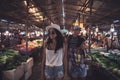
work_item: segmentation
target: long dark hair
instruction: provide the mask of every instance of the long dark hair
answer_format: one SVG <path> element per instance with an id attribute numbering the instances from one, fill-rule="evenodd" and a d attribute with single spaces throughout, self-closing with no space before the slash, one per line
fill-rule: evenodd
<path id="1" fill-rule="evenodd" d="M 56 35 L 57 35 L 55 39 L 56 41 L 55 54 L 57 50 L 61 48 L 63 48 L 64 37 L 63 36 L 61 32 L 54 28 Z M 51 45 L 49 44 L 52 43 L 52 39 L 49 37 L 48 37 L 46 46 L 47 46 Z M 48 33 L 49 33 L 49 32 L 48 31 Z"/>

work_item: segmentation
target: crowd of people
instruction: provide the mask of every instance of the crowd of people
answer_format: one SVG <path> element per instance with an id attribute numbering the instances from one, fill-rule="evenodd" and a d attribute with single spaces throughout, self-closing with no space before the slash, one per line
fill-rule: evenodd
<path id="1" fill-rule="evenodd" d="M 1 48 L 7 48 L 14 47 L 18 44 L 21 44 L 22 40 L 23 39 L 21 35 L 13 35 L 15 36 L 11 35 L 2 35 L 1 40 Z"/>

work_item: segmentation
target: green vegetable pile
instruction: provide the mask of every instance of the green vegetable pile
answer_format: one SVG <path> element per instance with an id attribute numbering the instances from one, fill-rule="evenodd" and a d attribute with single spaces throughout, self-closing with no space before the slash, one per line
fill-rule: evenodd
<path id="1" fill-rule="evenodd" d="M 9 50 L 5 50 L 0 56 L 0 64 L 5 64 L 8 59 L 12 59 L 14 56 L 19 54 L 18 51 L 16 51 L 12 49 L 7 49 Z"/>
<path id="2" fill-rule="evenodd" d="M 20 55 L 18 51 L 12 49 L 8 49 L 4 51 L 0 56 L 0 65 L 3 65 L 3 70 L 8 70 L 17 68 L 17 66 L 21 65 L 21 63 L 26 61 L 28 58 L 28 56 L 26 55 L 22 56 L 24 55 Z"/>
<path id="3" fill-rule="evenodd" d="M 95 61 L 102 67 L 114 74 L 120 76 L 120 65 L 113 61 L 112 61 L 101 54 L 99 53 L 93 53 L 95 54 L 91 54 L 91 56 L 93 60 L 94 61 Z"/>

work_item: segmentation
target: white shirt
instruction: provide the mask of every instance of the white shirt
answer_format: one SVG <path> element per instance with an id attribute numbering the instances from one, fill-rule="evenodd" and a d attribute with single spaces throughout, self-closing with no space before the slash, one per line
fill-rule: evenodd
<path id="1" fill-rule="evenodd" d="M 59 66 L 63 65 L 63 48 L 62 48 L 58 50 L 57 49 L 56 53 L 54 53 L 55 51 L 54 50 L 50 50 L 46 49 L 46 61 L 45 65 L 53 67 L 51 66 Z"/>

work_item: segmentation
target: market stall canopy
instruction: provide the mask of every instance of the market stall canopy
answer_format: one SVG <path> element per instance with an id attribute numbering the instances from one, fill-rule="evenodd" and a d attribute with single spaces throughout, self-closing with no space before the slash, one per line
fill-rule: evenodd
<path id="1" fill-rule="evenodd" d="M 62 26 L 66 26 L 66 28 L 70 28 L 77 19 L 81 22 L 86 23 L 84 24 L 94 23 L 95 25 L 104 24 L 112 24 L 114 20 L 119 20 L 120 16 L 120 0 L 26 0 L 26 2 L 25 4 L 25 0 L 0 0 L 0 18 L 3 19 L 8 19 L 6 20 L 22 23 L 27 23 L 36 25 L 40 27 L 42 27 L 41 25 L 43 22 L 43 16 L 48 22 L 50 21 L 54 23 L 58 24 Z"/>

